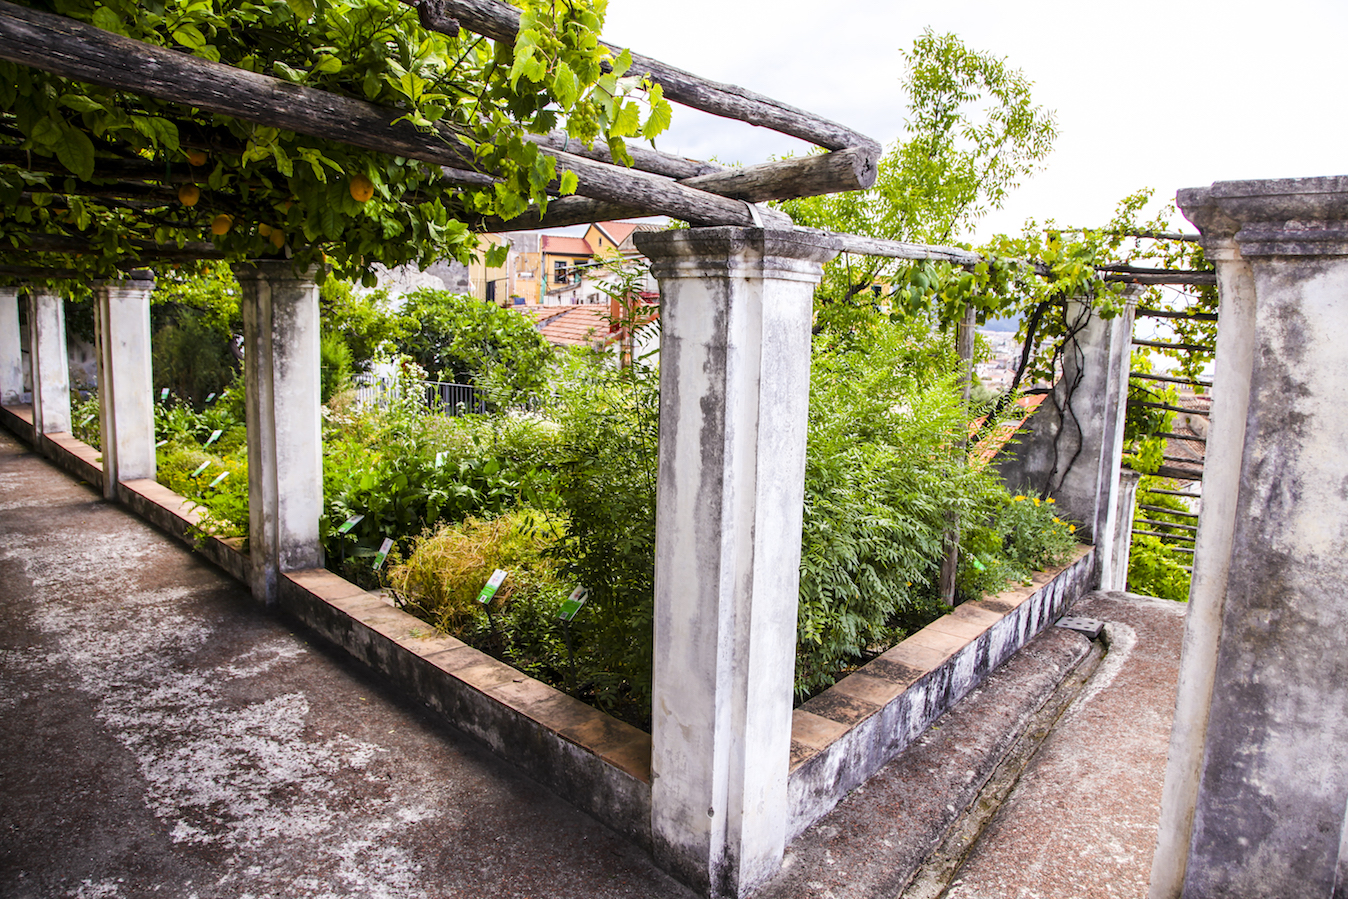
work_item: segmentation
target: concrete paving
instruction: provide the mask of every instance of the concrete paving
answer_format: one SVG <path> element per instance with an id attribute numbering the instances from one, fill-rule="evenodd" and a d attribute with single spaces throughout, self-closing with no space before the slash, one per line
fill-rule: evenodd
<path id="1" fill-rule="evenodd" d="M 690 897 L 636 848 L 526 778 L 291 622 L 267 613 L 223 573 L 62 473 L 0 430 L 0 820 L 0 897 L 132 897 Z M 1053 628 L 1002 668 L 917 743 L 792 844 L 783 872 L 759 892 L 763 897 L 894 897 L 907 888 L 942 891 L 952 875 L 949 898 L 1143 896 L 1150 865 L 1183 622 L 1183 606 L 1116 594 L 1095 594 L 1072 611 L 1107 620 L 1108 653 L 1076 633 Z M 924 860 L 967 823 L 998 786 L 1009 793 L 957 871 L 933 878 Z M 1022 774 L 1006 761 L 1039 748 Z"/>

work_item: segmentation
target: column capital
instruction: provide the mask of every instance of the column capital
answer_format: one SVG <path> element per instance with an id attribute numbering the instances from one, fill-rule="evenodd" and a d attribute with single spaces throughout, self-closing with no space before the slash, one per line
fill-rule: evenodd
<path id="1" fill-rule="evenodd" d="M 1203 245 L 1216 258 L 1224 258 L 1237 249 L 1244 258 L 1267 256 L 1348 256 L 1348 176 L 1328 177 L 1216 182 L 1209 187 L 1183 190 L 1176 195 L 1179 208 L 1200 230 L 1204 238 Z"/>
<path id="2" fill-rule="evenodd" d="M 652 273 L 657 279 L 680 278 L 733 277 L 741 273 L 753 272 L 779 278 L 819 281 L 823 265 L 839 253 L 837 245 L 826 236 L 796 229 L 772 229 L 729 226 L 638 233 L 634 237 L 637 248 L 652 261 Z"/>
<path id="3" fill-rule="evenodd" d="M 291 281 L 296 282 L 310 282 L 315 281 L 319 267 L 315 266 L 303 271 L 298 271 L 290 260 L 278 259 L 263 259 L 231 264 L 231 268 L 237 280 L 263 280 L 273 282 Z"/>

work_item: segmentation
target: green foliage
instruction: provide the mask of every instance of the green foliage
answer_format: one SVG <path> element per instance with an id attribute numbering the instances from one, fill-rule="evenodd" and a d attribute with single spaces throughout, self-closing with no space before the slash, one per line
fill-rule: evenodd
<path id="1" fill-rule="evenodd" d="M 469 297 L 440 290 L 421 289 L 406 296 L 401 318 L 400 333 L 396 340 L 397 350 L 410 357 L 435 379 L 460 383 L 475 383 L 491 388 L 493 401 L 506 405 L 530 398 L 544 386 L 553 360 L 553 350 L 533 326 L 531 320 L 513 311 Z"/>
<path id="2" fill-rule="evenodd" d="M 555 386 L 555 399 L 546 412 L 559 424 L 557 443 L 551 454 L 558 502 L 567 519 L 565 534 L 553 550 L 567 578 L 590 589 L 590 600 L 573 625 L 578 641 L 592 648 L 587 657 L 587 678 L 599 704 L 608 708 L 633 706 L 649 717 L 653 626 L 656 475 L 659 411 L 658 372 L 641 362 L 618 370 L 591 353 L 574 353 Z"/>
<path id="3" fill-rule="evenodd" d="M 418 533 L 441 522 L 456 522 L 468 515 L 496 515 L 515 505 L 524 496 L 546 505 L 549 497 L 532 457 L 535 443 L 547 440 L 547 430 L 535 420 L 477 416 L 444 417 L 426 412 L 411 384 L 408 390 L 386 408 L 360 411 L 333 402 L 326 419 L 324 442 L 324 512 L 319 530 L 330 562 L 351 579 L 368 586 L 378 579 L 370 564 L 383 539 L 392 537 L 403 554 Z M 358 513 L 365 518 L 346 534 L 337 533 L 339 526 Z"/>
<path id="4" fill-rule="evenodd" d="M 389 584 L 403 607 L 442 630 L 492 654 L 531 675 L 559 683 L 568 667 L 558 609 L 571 590 L 558 578 L 557 565 L 546 553 L 557 537 L 552 524 L 534 510 L 516 510 L 488 520 L 471 517 L 457 524 L 445 523 L 417 539 L 407 560 L 396 564 L 389 573 Z M 481 590 L 497 568 L 509 574 L 487 607 L 476 601 Z"/>
<path id="5" fill-rule="evenodd" d="M 957 446 L 967 434 L 967 421 L 957 386 L 958 359 L 921 320 L 894 324 L 875 316 L 863 332 L 817 336 L 812 360 L 809 436 L 807 450 L 796 679 L 797 694 L 811 693 L 832 683 L 841 669 L 860 662 L 868 646 L 891 644 L 903 636 L 895 622 L 920 609 L 933 610 L 935 577 L 944 555 L 944 535 L 952 520 L 978 522 L 991 517 L 999 490 L 989 475 L 965 463 Z"/>
<path id="6" fill-rule="evenodd" d="M 1128 571 L 1128 589 L 1134 593 L 1179 601 L 1187 601 L 1190 587 L 1190 573 L 1184 566 L 1184 558 L 1160 538 L 1148 535 L 1135 535 L 1132 540 L 1130 551 Z"/>
<path id="7" fill-rule="evenodd" d="M 908 98 L 905 136 L 881 159 L 876 184 L 868 190 L 786 201 L 780 206 L 800 225 L 887 239 L 947 244 L 989 211 L 1000 207 L 1008 193 L 1047 157 L 1057 133 L 1053 113 L 1033 104 L 1029 83 L 1020 72 L 993 55 L 969 49 L 954 34 L 936 35 L 927 29 L 904 55 L 907 68 L 903 85 Z M 859 295 L 876 283 L 891 281 L 903 266 L 894 260 L 845 254 L 828 265 L 817 296 L 824 304 L 868 304 L 871 298 Z"/>
<path id="8" fill-rule="evenodd" d="M 72 435 L 95 449 L 101 449 L 100 402 L 97 393 L 92 393 L 85 399 L 72 391 L 71 404 Z"/>
<path id="9" fill-rule="evenodd" d="M 497 173 L 494 183 L 472 188 L 445 180 L 440 167 L 70 80 L 0 61 L 0 110 L 16 132 L 3 143 L 54 163 L 52 173 L 0 165 L 0 201 L 14 213 L 0 220 L 0 246 L 31 230 L 85 238 L 88 251 L 52 255 L 51 263 L 101 277 L 135 254 L 132 239 L 162 246 L 209 238 L 233 260 L 283 254 L 300 270 L 330 262 L 339 276 L 372 280 L 374 265 L 428 264 L 451 255 L 466 262 L 475 242 L 463 222 L 488 214 L 510 218 L 577 188 L 577 178 L 525 137 L 560 125 L 587 145 L 600 140 L 624 158 L 623 137 L 653 137 L 667 126 L 671 110 L 657 87 L 626 76 L 630 56 L 613 57 L 598 40 L 604 2 L 525 0 L 516 44 L 497 44 L 464 31 L 446 36 L 421 29 L 414 7 L 394 0 L 240 0 L 137 3 L 128 0 L 29 0 L 27 4 L 139 40 L 266 76 L 385 106 L 392 117 L 464 147 L 463 167 Z M 107 188 L 115 179 L 101 176 L 106 161 L 143 160 L 151 181 L 159 179 L 168 190 L 151 195 L 149 209 L 103 198 L 89 188 Z M 202 192 L 192 205 L 169 200 L 179 183 L 195 183 Z M 210 224 L 219 215 L 229 216 L 229 230 L 212 235 Z M 367 178 L 374 195 L 362 203 L 353 188 Z M 188 163 L 193 150 L 208 154 L 199 166 Z"/>
<path id="10" fill-rule="evenodd" d="M 352 356 L 347 344 L 340 335 L 324 334 L 320 336 L 320 386 L 321 402 L 326 403 L 338 392 L 349 387 L 352 376 Z"/>
<path id="11" fill-rule="evenodd" d="M 337 278 L 327 278 L 320 287 L 319 296 L 321 326 L 324 334 L 340 336 L 349 351 L 353 371 L 368 372 L 373 362 L 392 353 L 395 338 L 400 332 L 400 317 L 391 308 L 388 292 L 384 289 L 363 293 L 356 292 L 350 282 Z"/>
<path id="12" fill-rule="evenodd" d="M 177 271 L 161 276 L 156 282 L 151 301 L 153 382 L 156 393 L 166 387 L 179 399 L 201 410 L 208 395 L 221 393 L 241 372 L 241 349 L 242 322 L 238 285 L 227 265 L 211 263 L 185 272 Z"/>

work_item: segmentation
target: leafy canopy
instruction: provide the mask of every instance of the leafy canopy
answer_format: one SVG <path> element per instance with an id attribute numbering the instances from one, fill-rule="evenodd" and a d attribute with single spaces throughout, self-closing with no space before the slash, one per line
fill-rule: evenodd
<path id="1" fill-rule="evenodd" d="M 508 219 L 578 187 L 573 174 L 558 176 L 554 161 L 526 137 L 561 127 L 583 142 L 607 141 L 624 160 L 623 137 L 652 137 L 668 125 L 670 110 L 658 87 L 625 76 L 631 56 L 614 58 L 598 41 L 606 0 L 522 0 L 522 27 L 513 47 L 462 31 L 449 36 L 423 30 L 412 7 L 391 0 L 29 0 L 24 5 L 69 17 L 147 43 L 386 107 L 391 118 L 469 146 L 477 169 L 497 176 L 494 183 L 469 187 L 447 181 L 438 167 L 71 80 L 0 61 L 0 203 L 9 212 L 0 219 L 0 262 L 32 263 L 23 234 L 31 231 L 84 241 L 80 249 L 43 256 L 40 264 L 104 276 L 136 256 L 131 240 L 167 247 L 209 238 L 230 260 L 285 254 L 301 269 L 328 261 L 340 275 L 370 281 L 372 265 L 428 264 L 442 257 L 469 258 L 474 242 L 463 221 L 494 215 Z"/>
<path id="2" fill-rule="evenodd" d="M 999 208 L 1009 192 L 1050 153 L 1057 131 L 1053 113 L 1033 104 L 1029 80 L 999 57 L 967 48 L 955 34 L 937 35 L 927 29 L 905 54 L 904 88 L 909 101 L 905 135 L 880 161 L 876 184 L 868 190 L 785 201 L 780 206 L 797 224 L 884 239 L 948 245 L 989 210 Z M 878 282 L 890 279 L 903 263 L 878 257 L 857 258 L 845 255 L 828 266 L 818 295 L 826 303 L 845 303 Z"/>

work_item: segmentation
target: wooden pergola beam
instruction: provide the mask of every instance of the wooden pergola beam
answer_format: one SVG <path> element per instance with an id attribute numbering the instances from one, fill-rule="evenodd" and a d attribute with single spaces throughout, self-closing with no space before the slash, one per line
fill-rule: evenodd
<path id="1" fill-rule="evenodd" d="M 445 126 L 428 136 L 406 122 L 394 123 L 399 111 L 146 44 L 65 18 L 0 1 L 0 58 L 60 75 L 266 125 L 456 169 L 474 166 L 473 153 Z M 568 152 L 551 150 L 561 171 L 575 172 L 579 181 L 578 193 L 591 199 L 638 209 L 644 214 L 666 214 L 699 225 L 753 225 L 756 217 L 742 202 L 649 173 L 625 169 Z M 767 164 L 790 173 L 776 191 L 766 189 L 772 175 L 757 174 L 756 196 L 791 194 L 793 181 L 811 185 L 810 190 L 821 190 L 828 176 L 812 170 L 843 172 L 867 171 L 852 158 L 806 157 L 824 162 L 804 162 L 794 165 Z M 731 183 L 744 181 L 742 173 L 730 176 Z M 801 179 L 802 164 L 812 175 Z"/>
<path id="2" fill-rule="evenodd" d="M 645 56 L 633 53 L 631 75 L 648 75 L 662 87 L 665 97 L 686 106 L 719 116 L 749 123 L 793 136 L 830 150 L 879 148 L 875 141 L 839 124 L 740 87 L 711 81 Z M 401 0 L 417 9 L 424 28 L 446 34 L 457 34 L 460 26 L 499 42 L 514 43 L 519 30 L 520 10 L 497 0 Z M 616 56 L 621 52 L 616 46 L 602 43 Z"/>

